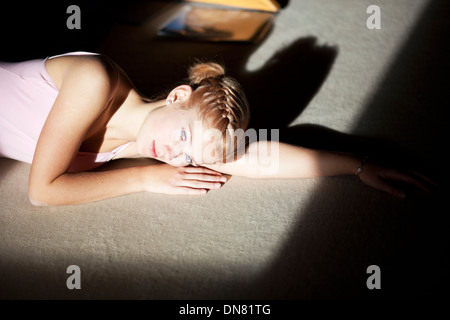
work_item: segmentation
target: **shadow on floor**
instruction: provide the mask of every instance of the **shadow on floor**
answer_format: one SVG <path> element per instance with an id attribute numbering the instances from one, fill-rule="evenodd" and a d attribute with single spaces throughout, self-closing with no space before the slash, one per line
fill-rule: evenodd
<path id="1" fill-rule="evenodd" d="M 407 42 L 399 52 L 391 70 L 387 75 L 361 117 L 353 136 L 312 125 L 300 126 L 291 129 L 300 133 L 308 132 L 310 139 L 302 143 L 317 147 L 378 154 L 385 160 L 395 160 L 397 164 L 421 164 L 426 173 L 437 175 L 445 184 L 431 196 L 413 192 L 403 203 L 389 198 L 375 200 L 379 195 L 365 196 L 365 203 L 354 202 L 353 198 L 364 195 L 364 190 L 331 190 L 328 183 L 321 183 L 309 205 L 303 208 L 297 225 L 273 264 L 259 280 L 269 298 L 441 298 L 448 285 L 448 216 L 445 212 L 446 182 L 447 171 L 439 165 L 446 137 L 447 107 L 449 103 L 448 91 L 449 51 L 448 41 L 444 40 L 450 28 L 446 14 L 450 8 L 447 1 L 429 1 Z M 368 290 L 366 286 L 367 275 L 366 268 L 371 264 L 379 265 L 382 273 L 382 290 Z M 333 199 L 343 199 L 338 202 L 328 200 L 327 194 L 333 195 Z M 296 136 L 290 136 L 292 141 L 297 141 Z"/>

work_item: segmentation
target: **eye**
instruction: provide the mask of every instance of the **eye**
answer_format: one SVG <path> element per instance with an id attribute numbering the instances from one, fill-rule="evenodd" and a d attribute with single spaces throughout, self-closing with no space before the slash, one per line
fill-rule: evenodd
<path id="1" fill-rule="evenodd" d="M 184 129 L 182 129 L 180 133 L 180 137 L 181 141 L 186 141 L 187 137 L 186 136 L 186 130 Z"/>
<path id="2" fill-rule="evenodd" d="M 186 158 L 186 162 L 190 165 L 192 165 L 192 158 L 189 156 L 191 155 L 185 154 Z"/>

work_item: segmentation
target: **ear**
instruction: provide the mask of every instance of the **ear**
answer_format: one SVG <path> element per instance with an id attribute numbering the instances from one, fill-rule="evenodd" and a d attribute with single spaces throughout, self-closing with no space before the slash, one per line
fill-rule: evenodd
<path id="1" fill-rule="evenodd" d="M 183 102 L 189 100 L 190 96 L 191 95 L 193 90 L 192 89 L 189 85 L 180 85 L 172 90 L 167 97 L 166 102 L 167 100 L 167 104 L 170 104 L 176 102 Z"/>

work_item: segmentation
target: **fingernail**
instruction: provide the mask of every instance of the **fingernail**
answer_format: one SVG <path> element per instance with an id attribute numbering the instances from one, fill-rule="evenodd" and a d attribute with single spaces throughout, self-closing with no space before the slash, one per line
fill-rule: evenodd
<path id="1" fill-rule="evenodd" d="M 216 188 L 220 188 L 222 185 L 219 183 L 215 183 L 214 186 Z"/>
<path id="2" fill-rule="evenodd" d="M 220 180 L 220 181 L 225 182 L 228 180 L 224 177 L 223 176 Z"/>

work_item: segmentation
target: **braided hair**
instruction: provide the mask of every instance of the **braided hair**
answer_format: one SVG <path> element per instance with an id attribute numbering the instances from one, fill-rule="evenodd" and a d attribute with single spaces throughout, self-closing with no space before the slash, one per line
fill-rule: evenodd
<path id="1" fill-rule="evenodd" d="M 214 62 L 209 62 L 205 63 L 198 63 L 189 68 L 189 83 L 193 90 L 190 98 L 187 107 L 196 109 L 199 113 L 202 120 L 212 128 L 218 129 L 222 133 L 224 138 L 232 131 L 239 129 L 246 130 L 248 126 L 250 118 L 250 111 L 249 106 L 241 85 L 233 78 L 225 75 L 225 70 L 223 66 Z M 238 146 L 234 145 L 234 155 Z M 223 152 L 229 154 L 231 150 Z M 227 148 L 224 144 L 223 149 Z"/>

